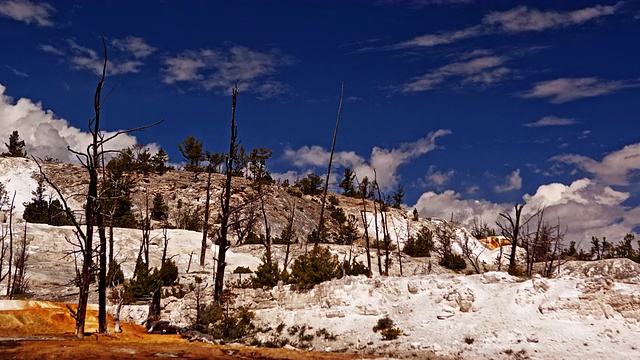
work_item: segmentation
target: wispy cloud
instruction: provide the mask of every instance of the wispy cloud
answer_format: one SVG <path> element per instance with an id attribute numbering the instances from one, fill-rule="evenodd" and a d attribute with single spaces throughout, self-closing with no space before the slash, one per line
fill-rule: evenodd
<path id="1" fill-rule="evenodd" d="M 49 53 L 54 55 L 63 56 L 65 55 L 65 52 L 62 50 L 49 44 L 41 44 L 38 46 L 44 53 Z"/>
<path id="2" fill-rule="evenodd" d="M 468 4 L 473 2 L 475 0 L 378 0 L 374 3 L 377 5 L 407 5 L 413 7 L 420 8 L 425 6 L 434 5 L 451 5 Z"/>
<path id="3" fill-rule="evenodd" d="M 29 75 L 25 72 L 18 70 L 8 65 L 5 65 L 5 67 L 11 70 L 16 76 L 21 77 L 28 77 Z"/>
<path id="4" fill-rule="evenodd" d="M 529 8 L 525 6 L 519 6 L 510 10 L 502 12 L 494 12 L 487 15 L 483 18 L 483 24 L 497 26 L 502 31 L 512 33 L 532 31 L 538 31 L 581 24 L 594 19 L 604 16 L 613 15 L 622 5 L 621 1 L 617 4 L 604 6 L 600 5 L 567 12 L 547 11 L 542 11 Z"/>
<path id="5" fill-rule="evenodd" d="M 624 186 L 630 184 L 630 176 L 640 170 L 640 143 L 625 146 L 619 150 L 608 154 L 600 161 L 581 155 L 573 154 L 562 154 L 551 158 L 550 160 L 573 165 L 589 173 L 593 174 L 600 180 L 607 184 Z"/>
<path id="6" fill-rule="evenodd" d="M 511 174 L 507 176 L 505 184 L 495 186 L 494 189 L 495 192 L 506 192 L 514 190 L 518 190 L 522 188 L 522 178 L 520 174 L 520 169 L 515 169 Z"/>
<path id="7" fill-rule="evenodd" d="M 433 71 L 414 78 L 408 82 L 396 88 L 396 90 L 405 93 L 418 92 L 430 90 L 435 88 L 443 83 L 448 79 L 454 77 L 460 78 L 462 83 L 467 84 L 479 84 L 484 85 L 494 83 L 500 81 L 512 71 L 506 67 L 502 66 L 506 62 L 506 57 L 494 56 L 484 56 L 469 60 L 456 62 L 441 67 Z"/>
<path id="8" fill-rule="evenodd" d="M 146 43 L 143 38 L 131 36 L 128 36 L 122 39 L 113 39 L 111 42 L 114 47 L 122 51 L 131 55 L 136 58 L 143 58 L 147 57 L 157 50 L 156 48 Z"/>
<path id="9" fill-rule="evenodd" d="M 398 183 L 397 169 L 402 165 L 437 148 L 436 139 L 451 134 L 450 130 L 440 129 L 416 141 L 402 144 L 398 148 L 389 149 L 374 147 L 371 152 L 368 160 L 352 151 L 345 151 L 334 153 L 334 165 L 351 168 L 355 171 L 359 179 L 366 177 L 373 180 L 375 168 L 378 182 L 382 188 L 386 190 L 390 189 Z M 304 146 L 296 150 L 285 148 L 284 158 L 293 165 L 301 169 L 316 168 L 323 168 L 327 166 L 330 154 L 327 150 L 319 146 Z"/>
<path id="10" fill-rule="evenodd" d="M 143 60 L 154 52 L 157 49 L 148 44 L 142 38 L 129 36 L 122 39 L 111 39 L 109 42 L 112 46 L 109 52 L 109 57 L 107 65 L 107 71 L 109 75 L 114 75 L 140 72 L 144 64 Z M 47 44 L 40 44 L 39 48 L 44 52 L 65 58 L 69 63 L 71 67 L 77 70 L 87 70 L 97 74 L 102 73 L 103 63 L 102 54 L 91 48 L 79 44 L 73 39 L 68 39 L 64 47 Z"/>
<path id="11" fill-rule="evenodd" d="M 54 26 L 54 22 L 50 19 L 56 11 L 54 7 L 47 3 L 35 3 L 28 0 L 8 0 L 0 2 L 0 16 L 9 18 L 29 24 L 35 23 L 37 26 L 50 27 Z"/>
<path id="12" fill-rule="evenodd" d="M 527 123 L 523 124 L 523 126 L 528 127 L 538 127 L 559 126 L 566 126 L 575 124 L 578 122 L 572 118 L 564 118 L 553 116 L 545 116 L 535 122 Z"/>
<path id="13" fill-rule="evenodd" d="M 521 95 L 525 98 L 551 98 L 550 102 L 555 104 L 568 102 L 574 100 L 583 98 L 594 97 L 609 94 L 628 87 L 637 86 L 626 81 L 612 80 L 602 80 L 596 77 L 586 77 L 584 78 L 562 78 L 546 81 L 536 83 L 532 89 Z"/>
<path id="14" fill-rule="evenodd" d="M 393 50 L 418 47 L 430 47 L 448 44 L 467 39 L 495 33 L 514 33 L 538 31 L 578 25 L 605 16 L 614 14 L 624 4 L 620 2 L 616 4 L 604 6 L 600 5 L 566 12 L 550 11 L 542 11 L 524 6 L 519 6 L 503 12 L 493 12 L 484 16 L 479 24 L 456 30 L 443 31 L 421 35 L 405 41 L 389 46 L 362 49 L 363 51 L 380 50 Z"/>
<path id="15" fill-rule="evenodd" d="M 286 85 L 272 79 L 279 68 L 290 65 L 294 62 L 290 57 L 275 50 L 264 52 L 257 51 L 241 46 L 233 46 L 227 49 L 213 49 L 187 50 L 175 56 L 169 57 L 164 60 L 163 81 L 168 84 L 172 84 L 180 82 L 187 82 L 205 89 L 227 94 L 233 85 L 237 83 L 240 90 L 247 90 L 255 92 L 266 98 L 281 94 L 287 90 Z"/>
<path id="16" fill-rule="evenodd" d="M 426 177 L 428 184 L 434 185 L 439 187 L 443 185 L 451 180 L 455 174 L 455 169 L 449 169 L 445 171 L 439 171 L 435 165 L 431 165 L 428 169 Z"/>

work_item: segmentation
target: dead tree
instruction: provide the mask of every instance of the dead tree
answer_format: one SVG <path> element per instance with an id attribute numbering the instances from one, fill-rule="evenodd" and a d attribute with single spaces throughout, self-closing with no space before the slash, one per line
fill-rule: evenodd
<path id="1" fill-rule="evenodd" d="M 15 190 L 13 196 L 9 209 L 9 224 L 8 228 L 9 238 L 9 246 L 8 269 L 8 273 L 6 298 L 11 300 L 12 296 L 12 280 L 11 282 L 12 276 L 13 250 L 13 217 L 14 205 L 16 194 Z"/>
<path id="2" fill-rule="evenodd" d="M 324 186 L 323 195 L 321 202 L 321 207 L 317 234 L 314 246 L 318 246 L 321 237 L 323 233 L 323 229 L 324 223 L 323 219 L 324 211 L 328 189 L 328 185 L 331 171 L 332 163 L 335 147 L 340 118 L 344 92 L 344 81 L 341 87 L 341 93 L 338 111 L 336 123 L 333 137 L 332 144 L 326 178 Z"/>
<path id="3" fill-rule="evenodd" d="M 221 197 L 221 224 L 219 232 L 219 247 L 218 256 L 216 264 L 216 268 L 214 286 L 214 301 L 219 304 L 222 299 L 224 284 L 224 273 L 226 266 L 226 252 L 231 245 L 228 238 L 229 222 L 231 211 L 231 206 L 230 202 L 231 198 L 232 173 L 234 168 L 234 158 L 238 150 L 237 133 L 237 127 L 235 117 L 236 105 L 238 94 L 238 89 L 236 85 L 232 92 L 232 100 L 231 129 L 229 151 L 226 158 L 226 174 L 225 185 Z"/>
<path id="4" fill-rule="evenodd" d="M 200 265 L 201 269 L 204 269 L 206 257 L 207 239 L 209 227 L 211 188 L 212 167 L 211 160 L 211 155 L 207 151 L 207 156 L 209 160 L 209 164 L 207 166 L 207 177 L 206 194 L 204 216 L 203 228 L 202 233 L 202 239 L 200 255 Z"/>
<path id="5" fill-rule="evenodd" d="M 526 203 L 520 204 L 516 203 L 514 206 L 515 213 L 513 215 L 506 210 L 500 213 L 499 216 L 503 218 L 507 221 L 507 225 L 500 222 L 496 222 L 497 226 L 501 229 L 502 235 L 506 237 L 511 243 L 511 251 L 509 261 L 509 272 L 515 271 L 516 267 L 516 255 L 522 228 L 532 219 L 535 214 L 525 219 L 522 218 L 522 210 Z"/>
<path id="6" fill-rule="evenodd" d="M 14 294 L 24 294 L 27 290 L 26 267 L 26 263 L 29 257 L 27 250 L 29 242 L 27 236 L 27 222 L 25 222 L 23 236 L 19 244 L 18 251 L 17 255 L 14 261 L 14 273 L 13 280 L 11 288 L 10 299 L 12 299 Z"/>
<path id="7" fill-rule="evenodd" d="M 376 207 L 377 200 L 375 195 L 375 191 L 373 191 L 373 197 L 374 219 L 375 233 L 376 241 L 377 261 L 378 265 L 379 275 L 383 275 L 382 267 L 382 263 L 380 247 L 381 246 L 379 238 L 379 229 L 378 222 L 377 205 Z M 366 193 L 366 188 L 365 191 Z"/>
<path id="8" fill-rule="evenodd" d="M 283 267 L 283 271 L 286 271 L 289 261 L 290 250 L 290 246 L 295 235 L 295 229 L 293 228 L 295 213 L 295 205 L 296 207 L 295 200 L 291 203 L 289 203 L 289 213 L 287 217 L 287 224 L 281 235 L 281 239 L 286 245 L 285 257 Z"/>
<path id="9" fill-rule="evenodd" d="M 103 155 L 108 150 L 103 150 L 105 144 L 123 134 L 146 129 L 162 122 L 127 130 L 121 130 L 107 136 L 101 132 L 101 123 L 100 112 L 105 99 L 101 95 L 106 76 L 107 60 L 107 50 L 105 38 L 102 37 L 104 57 L 102 71 L 94 95 L 94 117 L 89 121 L 88 128 L 92 139 L 85 152 L 79 152 L 68 147 L 67 149 L 74 154 L 80 163 L 87 171 L 89 175 L 89 181 L 84 210 L 84 218 L 85 226 L 84 230 L 75 216 L 60 188 L 47 176 L 39 160 L 34 158 L 44 179 L 56 192 L 63 204 L 65 211 L 71 220 L 79 241 L 78 245 L 82 254 L 82 269 L 80 276 L 78 306 L 75 315 L 76 324 L 75 335 L 79 338 L 84 337 L 84 333 L 90 283 L 93 267 L 93 261 L 94 247 L 93 242 L 94 226 L 98 226 L 100 241 L 106 245 L 106 234 L 104 230 L 104 221 L 98 195 L 98 173 Z M 99 331 L 106 332 L 106 250 L 101 246 L 99 260 L 105 264 L 100 264 L 99 285 Z"/>
<path id="10" fill-rule="evenodd" d="M 362 192 L 362 203 L 363 209 L 361 213 L 364 229 L 365 243 L 367 260 L 368 272 L 368 277 L 372 276 L 371 260 L 370 247 L 370 241 L 368 229 L 367 211 L 366 204 L 366 195 L 367 191 L 366 190 Z M 362 184 L 358 180 L 356 174 L 356 180 L 358 183 L 358 187 L 361 188 Z"/>

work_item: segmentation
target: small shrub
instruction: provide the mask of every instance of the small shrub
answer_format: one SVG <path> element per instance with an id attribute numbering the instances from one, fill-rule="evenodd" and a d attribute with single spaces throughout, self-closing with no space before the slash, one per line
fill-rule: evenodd
<path id="1" fill-rule="evenodd" d="M 330 333 L 324 328 L 323 328 L 316 331 L 316 336 L 319 337 L 323 338 L 326 340 L 334 341 L 337 340 L 337 336 L 335 334 L 331 333 Z"/>
<path id="2" fill-rule="evenodd" d="M 256 270 L 255 275 L 252 279 L 253 283 L 253 288 L 272 288 L 276 286 L 279 280 L 280 273 L 278 267 L 278 262 L 274 260 L 267 262 L 264 255 L 262 259 L 262 264 L 260 264 Z"/>
<path id="3" fill-rule="evenodd" d="M 381 335 L 383 336 L 383 340 L 394 340 L 398 338 L 402 333 L 402 331 L 398 328 L 391 328 L 389 329 L 385 329 L 381 331 Z"/>
<path id="4" fill-rule="evenodd" d="M 517 265 L 514 266 L 510 266 L 508 270 L 509 275 L 511 275 L 517 277 L 524 277 L 526 274 L 523 268 Z"/>
<path id="5" fill-rule="evenodd" d="M 385 316 L 385 317 L 378 320 L 377 324 L 373 327 L 373 331 L 376 332 L 393 327 L 394 322 L 387 316 Z"/>
<path id="6" fill-rule="evenodd" d="M 343 263 L 344 275 L 354 276 L 363 275 L 369 275 L 369 269 L 361 262 L 357 262 L 354 258 L 350 264 L 347 260 L 344 260 Z"/>
<path id="7" fill-rule="evenodd" d="M 443 256 L 439 262 L 440 265 L 447 268 L 455 271 L 462 270 L 466 268 L 466 263 L 464 259 L 459 254 L 448 253 Z"/>
<path id="8" fill-rule="evenodd" d="M 433 234 L 427 227 L 423 226 L 419 231 L 416 236 L 417 237 L 411 236 L 407 240 L 403 249 L 404 253 L 412 257 L 430 257 L 430 254 L 434 247 Z"/>
<path id="9" fill-rule="evenodd" d="M 123 283 L 125 279 L 124 274 L 119 263 L 115 261 L 111 261 L 109 264 L 107 273 L 106 278 L 107 284 L 110 286 L 116 286 Z"/>
<path id="10" fill-rule="evenodd" d="M 297 258 L 291 268 L 291 275 L 289 279 L 289 283 L 294 284 L 298 290 L 311 290 L 315 285 L 331 279 L 341 277 L 341 268 L 337 255 L 332 255 L 328 248 L 320 246 L 315 246 L 307 255 L 303 255 Z"/>
<path id="11" fill-rule="evenodd" d="M 276 328 L 276 332 L 279 334 L 284 330 L 285 325 L 284 323 L 280 323 Z"/>
<path id="12" fill-rule="evenodd" d="M 289 335 L 292 336 L 298 333 L 300 329 L 301 328 L 297 325 L 294 325 L 290 327 L 287 332 L 288 332 Z"/>
<path id="13" fill-rule="evenodd" d="M 397 339 L 402 332 L 399 328 L 393 326 L 394 322 L 387 316 L 386 316 L 378 320 L 377 324 L 373 328 L 373 332 L 378 332 L 379 330 L 384 340 L 393 340 Z"/>
<path id="14" fill-rule="evenodd" d="M 470 336 L 466 336 L 464 339 L 464 342 L 469 345 L 473 344 L 475 340 L 474 338 Z"/>
<path id="15" fill-rule="evenodd" d="M 158 275 L 161 281 L 163 286 L 171 286 L 177 281 L 178 277 L 178 269 L 175 263 L 170 259 L 164 262 Z"/>

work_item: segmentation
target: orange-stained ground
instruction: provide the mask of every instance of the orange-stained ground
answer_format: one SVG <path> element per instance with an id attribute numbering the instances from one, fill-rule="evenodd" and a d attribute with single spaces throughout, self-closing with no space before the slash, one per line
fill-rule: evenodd
<path id="1" fill-rule="evenodd" d="M 109 336 L 93 334 L 97 328 L 97 311 L 94 307 L 88 311 L 86 331 L 87 335 L 82 341 L 73 336 L 75 321 L 70 315 L 64 304 L 45 302 L 10 302 L 0 301 L 0 359 L 49 359 L 56 360 L 125 359 L 130 360 L 168 358 L 193 359 L 331 359 L 362 359 L 368 356 L 350 354 L 332 353 L 319 353 L 239 346 L 218 346 L 196 342 L 189 343 L 178 335 L 169 335 L 147 334 L 144 327 L 131 324 L 122 324 L 123 332 Z M 112 329 L 113 323 L 111 318 L 108 328 Z"/>

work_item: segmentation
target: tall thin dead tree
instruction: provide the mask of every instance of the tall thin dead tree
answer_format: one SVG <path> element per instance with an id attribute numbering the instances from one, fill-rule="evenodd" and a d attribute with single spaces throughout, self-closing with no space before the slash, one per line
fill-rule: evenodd
<path id="1" fill-rule="evenodd" d="M 368 272 L 368 277 L 372 276 L 371 260 L 370 247 L 370 241 L 368 229 L 369 224 L 367 218 L 366 196 L 367 191 L 366 189 L 361 193 L 362 197 L 362 203 L 363 209 L 361 213 L 364 229 L 365 243 L 367 260 Z M 362 184 L 359 181 L 356 174 L 356 180 L 358 184 L 358 188 L 362 188 Z"/>
<path id="2" fill-rule="evenodd" d="M 6 298 L 10 300 L 12 297 L 12 274 L 13 252 L 13 216 L 14 206 L 16 195 L 15 190 L 11 202 L 9 209 L 9 245 L 8 270 L 7 289 Z"/>
<path id="3" fill-rule="evenodd" d="M 318 246 L 323 233 L 323 228 L 324 224 L 323 219 L 324 211 L 328 189 L 328 187 L 333 158 L 339 125 L 344 93 L 344 81 L 341 87 L 341 93 L 338 111 L 334 132 L 328 167 L 324 186 L 323 195 L 321 202 L 320 214 L 317 234 L 314 246 Z"/>
<path id="4" fill-rule="evenodd" d="M 127 130 L 122 130 L 105 136 L 101 131 L 101 121 L 100 112 L 105 100 L 102 96 L 102 91 L 106 76 L 106 71 L 108 62 L 106 41 L 102 35 L 103 51 L 104 57 L 101 75 L 94 94 L 94 116 L 89 122 L 88 127 L 91 137 L 91 142 L 84 153 L 74 150 L 69 147 L 67 149 L 74 154 L 80 163 L 87 171 L 89 175 L 89 181 L 84 210 L 85 229 L 80 225 L 61 190 L 46 174 L 38 158 L 33 158 L 45 180 L 56 192 L 61 201 L 66 212 L 73 224 L 78 241 L 77 246 L 82 256 L 82 269 L 80 273 L 78 307 L 72 314 L 76 320 L 75 335 L 79 338 L 84 337 L 85 324 L 90 282 L 92 273 L 94 248 L 93 242 L 94 226 L 98 226 L 98 232 L 101 242 L 99 259 L 100 263 L 99 280 L 99 332 L 106 332 L 106 233 L 98 193 L 98 173 L 104 153 L 109 150 L 103 150 L 105 144 L 123 134 L 146 129 L 162 122 Z"/>
<path id="5" fill-rule="evenodd" d="M 232 91 L 232 100 L 231 129 L 229 151 L 226 158 L 225 170 L 226 174 L 225 185 L 221 197 L 221 221 L 219 233 L 219 246 L 214 285 L 214 302 L 221 303 L 224 285 L 224 273 L 226 266 L 226 252 L 230 246 L 228 238 L 229 222 L 231 211 L 231 205 L 230 203 L 231 195 L 232 175 L 234 162 L 234 158 L 238 150 L 237 133 L 237 127 L 235 118 L 236 106 L 238 94 L 238 90 L 237 85 Z"/>
<path id="6" fill-rule="evenodd" d="M 207 153 L 207 156 L 209 163 L 207 166 L 207 177 L 206 194 L 204 216 L 203 228 L 202 233 L 202 239 L 200 257 L 200 265 L 201 269 L 204 269 L 206 257 L 207 240 L 209 227 L 210 208 L 211 190 L 211 181 L 213 169 L 212 170 L 211 158 L 212 160 L 211 154 Z"/>

